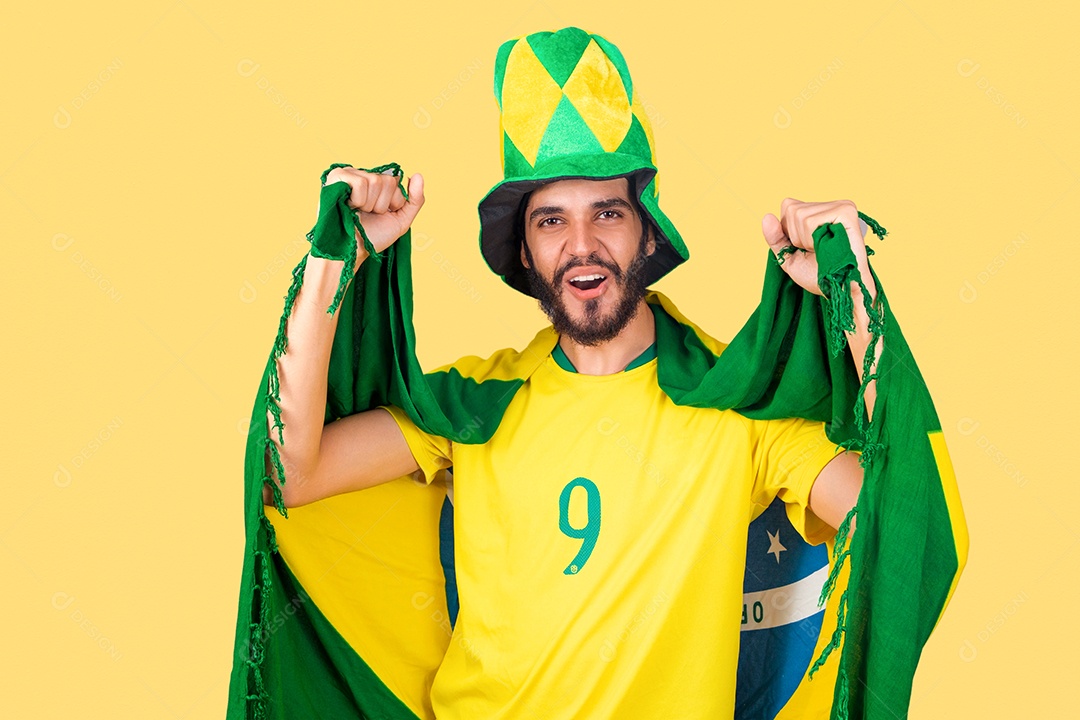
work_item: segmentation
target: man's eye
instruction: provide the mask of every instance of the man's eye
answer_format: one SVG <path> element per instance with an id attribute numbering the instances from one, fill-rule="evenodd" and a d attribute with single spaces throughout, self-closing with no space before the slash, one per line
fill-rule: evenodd
<path id="1" fill-rule="evenodd" d="M 616 210 L 605 210 L 601 212 L 601 215 L 607 215 L 609 214 L 614 217 L 621 217 L 621 213 Z"/>
<path id="2" fill-rule="evenodd" d="M 558 219 L 554 217 L 547 217 L 549 218 L 544 218 L 542 219 L 538 222 L 538 226 L 543 226 L 549 222 L 547 221 L 554 221 Z"/>

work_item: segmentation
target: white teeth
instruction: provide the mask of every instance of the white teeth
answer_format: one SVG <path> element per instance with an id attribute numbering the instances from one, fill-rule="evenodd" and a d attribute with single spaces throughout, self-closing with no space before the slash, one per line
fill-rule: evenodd
<path id="1" fill-rule="evenodd" d="M 592 274 L 590 275 L 577 276 L 570 278 L 570 282 L 583 282 L 605 278 L 600 274 Z"/>

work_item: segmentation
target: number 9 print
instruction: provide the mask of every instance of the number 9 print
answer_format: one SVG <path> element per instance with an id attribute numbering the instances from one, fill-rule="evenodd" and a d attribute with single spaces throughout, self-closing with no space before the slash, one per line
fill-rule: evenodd
<path id="1" fill-rule="evenodd" d="M 594 550 L 600 529 L 601 517 L 601 504 L 599 491 L 595 483 L 586 478 L 578 477 L 571 481 L 562 489 L 559 500 L 559 526 L 561 531 L 569 537 L 582 540 L 582 544 L 577 554 L 566 568 L 563 574 L 572 575 L 581 571 Z M 579 529 L 570 525 L 569 508 L 572 491 L 578 487 L 584 489 L 587 497 L 587 515 L 585 525 Z"/>

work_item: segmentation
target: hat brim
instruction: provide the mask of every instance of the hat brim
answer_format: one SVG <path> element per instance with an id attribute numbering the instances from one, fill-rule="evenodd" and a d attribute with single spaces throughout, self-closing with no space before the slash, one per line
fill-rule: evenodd
<path id="1" fill-rule="evenodd" d="M 491 189 L 479 203 L 481 253 L 489 267 L 510 286 L 528 296 L 533 297 L 525 270 L 520 260 L 520 248 L 514 237 L 514 227 L 523 197 L 536 188 L 554 180 L 585 178 L 598 180 L 625 177 L 629 180 L 630 190 L 653 223 L 657 236 L 656 249 L 646 262 L 646 284 L 650 285 L 690 257 L 676 228 L 659 207 L 653 185 L 657 169 L 637 156 L 611 152 L 558 157 L 539 167 L 530 176 L 506 178 Z"/>

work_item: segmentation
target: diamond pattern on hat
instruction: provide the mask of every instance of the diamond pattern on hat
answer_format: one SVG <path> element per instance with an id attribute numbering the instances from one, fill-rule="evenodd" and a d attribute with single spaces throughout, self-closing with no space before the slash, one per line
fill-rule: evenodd
<path id="1" fill-rule="evenodd" d="M 631 127 L 620 144 L 614 151 L 621 153 L 635 155 L 646 158 L 651 158 L 651 150 L 646 133 L 640 121 L 635 114 L 631 118 Z"/>
<path id="2" fill-rule="evenodd" d="M 619 152 L 639 156 L 655 165 L 654 143 L 648 118 L 637 94 L 633 92 L 625 62 L 615 46 L 576 28 L 570 28 L 557 32 L 537 33 L 508 42 L 500 48 L 496 71 L 497 96 L 500 102 L 504 177 L 524 176 L 547 160 L 558 156 L 583 152 Z"/>
<path id="3" fill-rule="evenodd" d="M 511 140 L 504 131 L 502 134 L 502 160 L 504 177 L 520 177 L 530 175 L 534 168 L 522 155 Z"/>
<path id="4" fill-rule="evenodd" d="M 618 148 L 631 126 L 630 102 L 620 73 L 597 43 L 590 41 L 571 75 L 563 86 L 563 92 L 571 101 L 585 123 L 599 142 L 604 151 L 611 152 Z"/>
<path id="5" fill-rule="evenodd" d="M 558 106 L 545 133 L 535 164 L 540 167 L 547 159 L 573 154 L 603 153 L 606 149 L 600 143 L 568 97 L 564 96 Z"/>
<path id="6" fill-rule="evenodd" d="M 539 61 L 547 70 L 555 82 L 561 87 L 566 83 L 589 45 L 593 44 L 590 34 L 578 28 L 567 28 L 557 32 L 542 32 L 529 35 L 527 41 Z"/>
<path id="7" fill-rule="evenodd" d="M 521 38 L 519 37 L 505 42 L 500 46 L 496 56 L 494 78 L 494 90 L 497 102 L 501 113 L 503 105 L 502 96 L 502 91 L 507 59 L 513 48 Z"/>
<path id="8" fill-rule="evenodd" d="M 617 69 L 622 79 L 628 97 L 634 100 L 634 94 L 632 82 L 625 60 L 621 52 L 615 45 L 599 35 L 591 35 L 593 41 L 598 44 L 605 54 L 610 62 L 612 62 Z"/>
<path id="9" fill-rule="evenodd" d="M 525 192 L 545 182 L 570 177 L 602 178 L 627 176 L 657 232 L 657 250 L 646 263 L 647 277 L 651 283 L 688 259 L 688 252 L 676 228 L 659 207 L 655 145 L 650 122 L 620 49 L 606 39 L 573 26 L 553 32 L 538 32 L 504 41 L 495 56 L 494 89 L 500 112 L 500 143 L 504 180 L 492 188 L 479 203 L 481 251 L 490 268 L 510 286 L 527 295 L 531 295 L 520 261 L 514 225 L 520 218 L 520 200 Z"/>
<path id="10" fill-rule="evenodd" d="M 653 165 L 657 166 L 655 147 L 655 143 L 650 121 L 641 101 L 639 95 L 635 93 L 632 105 L 632 111 L 636 121 L 635 125 L 639 125 L 647 142 L 649 151 L 648 153 Z M 659 173 L 652 183 L 654 195 L 658 195 L 659 191 Z M 625 142 L 631 142 L 631 138 L 634 134 L 634 127 L 628 134 Z"/>
<path id="11" fill-rule="evenodd" d="M 646 111 L 640 99 L 639 95 L 635 94 L 631 108 L 634 115 L 641 125 L 648 143 L 649 149 L 649 154 L 655 161 L 655 143 L 649 119 Z"/>
<path id="12" fill-rule="evenodd" d="M 552 118 L 563 97 L 563 92 L 533 51 L 528 42 L 520 41 L 514 45 L 507 59 L 502 90 L 502 127 L 521 154 L 531 165 L 535 165 L 541 142 Z"/>

